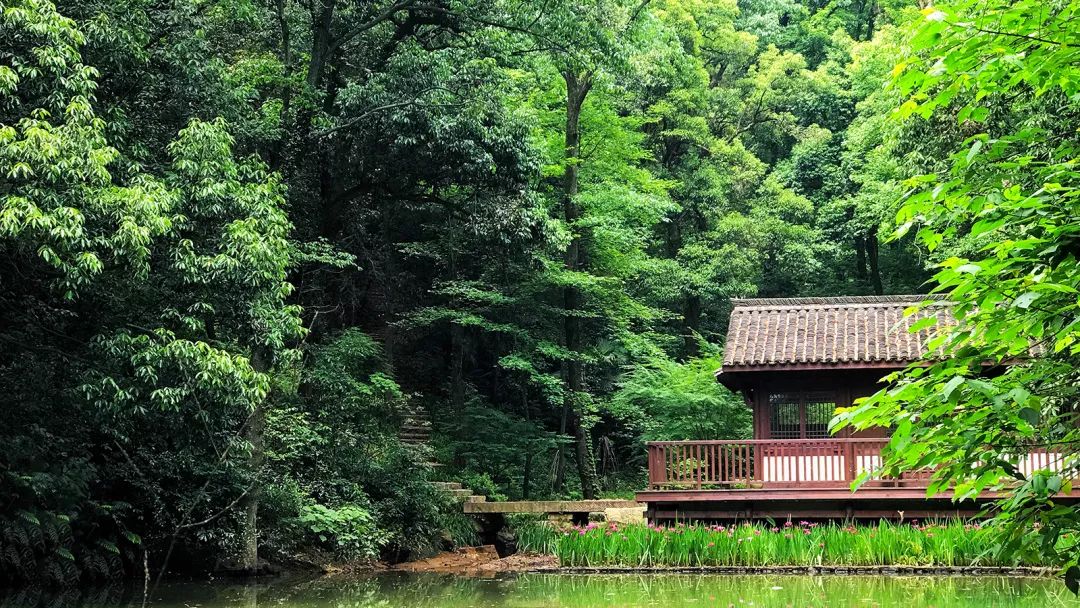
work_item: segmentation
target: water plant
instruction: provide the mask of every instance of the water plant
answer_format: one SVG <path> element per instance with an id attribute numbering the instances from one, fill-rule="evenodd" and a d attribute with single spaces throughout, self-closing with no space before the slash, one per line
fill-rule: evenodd
<path id="1" fill-rule="evenodd" d="M 555 554 L 563 566 L 580 567 L 615 566 L 642 567 L 876 566 L 1039 566 L 1044 564 L 1013 557 L 1002 559 L 993 552 L 990 531 L 981 524 L 955 520 L 921 523 L 916 520 L 905 523 L 880 522 L 874 525 L 821 524 L 810 522 L 788 522 L 776 525 L 749 523 L 725 525 L 676 525 L 667 527 L 641 524 L 593 523 L 583 526 L 560 527 L 543 522 L 535 522 L 519 531 L 519 545 L 522 550 Z"/>

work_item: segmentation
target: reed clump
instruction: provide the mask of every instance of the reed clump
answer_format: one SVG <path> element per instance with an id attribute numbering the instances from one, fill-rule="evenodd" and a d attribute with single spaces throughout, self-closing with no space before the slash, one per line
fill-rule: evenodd
<path id="1" fill-rule="evenodd" d="M 585 526 L 558 527 L 547 522 L 531 522 L 518 530 L 519 549 L 555 555 L 565 567 L 661 567 L 886 566 L 986 567 L 1044 566 L 1015 557 L 1005 561 L 996 556 L 991 531 L 981 524 L 956 520 L 924 523 L 914 520 L 903 523 L 882 521 L 874 525 L 821 524 L 812 522 L 788 522 L 777 525 L 746 523 L 731 525 L 678 524 L 671 526 L 654 526 L 642 524 L 592 523 Z"/>

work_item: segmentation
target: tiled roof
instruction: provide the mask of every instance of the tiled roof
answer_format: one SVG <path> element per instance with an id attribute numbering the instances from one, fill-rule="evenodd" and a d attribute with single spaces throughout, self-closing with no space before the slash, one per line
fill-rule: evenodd
<path id="1" fill-rule="evenodd" d="M 903 296 L 861 296 L 826 298 L 735 299 L 728 332 L 722 372 L 768 368 L 881 367 L 895 362 L 898 367 L 922 357 L 925 343 L 936 330 L 932 327 L 911 334 L 907 329 L 920 319 L 933 315 L 939 319 L 939 324 L 953 322 L 944 302 L 931 304 L 910 317 L 904 317 L 904 310 L 921 302 L 941 299 L 936 296 L 907 295 Z"/>

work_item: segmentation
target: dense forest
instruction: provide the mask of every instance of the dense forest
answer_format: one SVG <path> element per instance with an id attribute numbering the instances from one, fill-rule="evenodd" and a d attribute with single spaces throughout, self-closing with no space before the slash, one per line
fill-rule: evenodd
<path id="1" fill-rule="evenodd" d="M 624 496 L 643 485 L 645 440 L 746 437 L 750 418 L 741 401 L 714 383 L 732 297 L 922 293 L 938 285 L 973 297 L 995 284 L 1027 294 L 1032 276 L 1065 266 L 1056 294 L 1075 293 L 1076 214 L 1040 197 L 1046 188 L 1072 206 L 1078 85 L 1073 3 L 990 3 L 998 13 L 950 35 L 944 13 L 900 0 L 61 0 L 0 1 L 0 582 L 96 580 L 172 569 L 241 568 L 315 547 L 345 559 L 418 555 L 473 534 L 470 524 L 428 479 L 457 480 L 493 498 Z M 1035 295 L 1017 309 L 1027 320 L 996 318 L 1013 345 L 1036 330 Z M 428 447 L 402 444 L 398 429 L 419 411 L 433 421 Z M 987 254 L 998 265 L 969 264 L 1004 232 L 1031 241 Z M 1059 359 L 1054 365 L 1013 382 L 1067 376 L 1076 367 Z M 981 360 L 968 342 L 967 357 L 948 371 Z"/>

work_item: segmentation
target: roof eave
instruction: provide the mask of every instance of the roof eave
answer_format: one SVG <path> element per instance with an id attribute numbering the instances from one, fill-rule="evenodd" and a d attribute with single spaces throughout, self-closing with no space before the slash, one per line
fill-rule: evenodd
<path id="1" fill-rule="evenodd" d="M 722 374 L 729 374 L 746 372 L 783 371 L 812 371 L 835 370 L 868 369 L 902 369 L 917 361 L 908 361 L 893 360 L 889 361 L 860 361 L 838 362 L 806 362 L 759 364 L 737 365 L 722 366 L 715 374 L 718 378 Z"/>
<path id="2" fill-rule="evenodd" d="M 713 373 L 717 381 L 730 389 L 735 390 L 745 385 L 747 380 L 758 374 L 765 372 L 822 371 L 836 370 L 841 371 L 864 370 L 893 371 L 903 369 L 915 361 L 856 361 L 827 363 L 823 362 L 808 362 L 741 365 L 724 365 Z"/>

